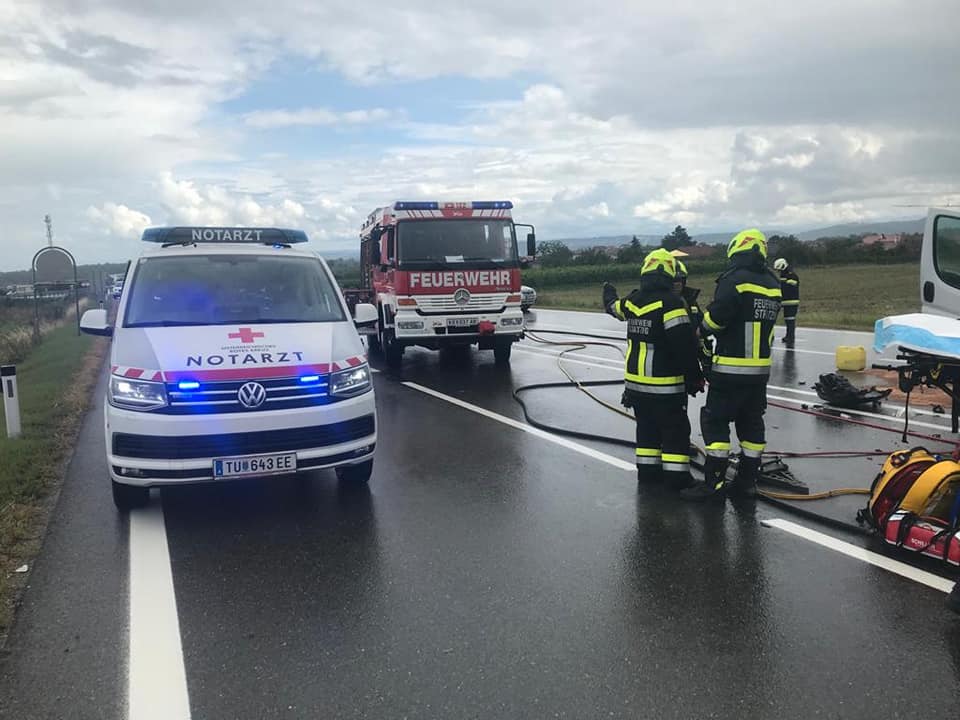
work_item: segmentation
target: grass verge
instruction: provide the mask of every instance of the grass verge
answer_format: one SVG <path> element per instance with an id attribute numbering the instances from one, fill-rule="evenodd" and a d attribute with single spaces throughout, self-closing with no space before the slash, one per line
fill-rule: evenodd
<path id="1" fill-rule="evenodd" d="M 890 315 L 919 311 L 920 304 L 919 295 L 920 279 L 918 263 L 898 265 L 859 265 L 806 268 L 800 271 L 801 281 L 801 306 L 799 318 L 800 327 L 806 326 L 866 330 L 872 330 L 876 319 Z M 538 290 L 537 306 L 546 308 L 601 311 L 600 283 Z M 692 273 L 689 279 L 689 284 L 702 290 L 701 299 L 705 304 L 712 296 L 716 276 Z M 621 293 L 627 293 L 636 283 L 621 282 L 616 284 Z"/>
<path id="2" fill-rule="evenodd" d="M 30 573 L 16 573 L 15 569 L 25 564 L 31 564 L 38 551 L 83 415 L 89 406 L 92 390 L 109 344 L 105 341 L 77 335 L 75 326 L 68 325 L 51 331 L 17 368 L 23 435 L 17 439 L 7 439 L 5 418 L 0 412 L 0 647 L 6 636 L 19 593 Z"/>

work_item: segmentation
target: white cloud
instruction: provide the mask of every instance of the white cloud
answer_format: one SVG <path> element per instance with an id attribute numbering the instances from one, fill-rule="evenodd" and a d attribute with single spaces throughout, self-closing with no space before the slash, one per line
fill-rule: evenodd
<path id="1" fill-rule="evenodd" d="M 130 208 L 125 205 L 106 202 L 100 207 L 89 206 L 86 213 L 88 218 L 111 234 L 125 239 L 138 239 L 145 228 L 151 225 L 151 220 L 148 215 Z"/>
<path id="2" fill-rule="evenodd" d="M 382 122 L 390 118 L 391 114 L 388 110 L 380 108 L 342 112 L 337 112 L 322 108 L 306 108 L 294 111 L 282 110 L 267 110 L 248 113 L 244 118 L 245 123 L 249 126 L 262 129 L 298 126 L 321 126 L 354 125 Z"/>

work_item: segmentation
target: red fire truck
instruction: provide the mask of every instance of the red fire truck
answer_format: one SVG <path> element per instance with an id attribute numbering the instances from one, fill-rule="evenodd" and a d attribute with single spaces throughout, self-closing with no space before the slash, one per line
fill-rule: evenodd
<path id="1" fill-rule="evenodd" d="M 478 345 L 480 349 L 493 349 L 497 363 L 508 363 L 513 343 L 523 338 L 524 318 L 521 309 L 521 267 L 532 259 L 536 250 L 534 226 L 513 223 L 510 201 L 466 202 L 398 202 L 376 209 L 369 215 L 361 231 L 361 294 L 379 310 L 378 332 L 370 338 L 371 349 L 382 352 L 389 365 L 399 365 L 405 347 L 418 346 L 435 349 L 451 345 Z M 517 228 L 528 228 L 524 258 L 518 253 Z"/>

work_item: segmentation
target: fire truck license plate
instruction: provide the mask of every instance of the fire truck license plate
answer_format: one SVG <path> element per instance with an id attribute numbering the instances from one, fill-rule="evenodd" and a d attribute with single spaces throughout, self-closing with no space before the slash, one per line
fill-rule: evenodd
<path id="1" fill-rule="evenodd" d="M 467 327 L 477 325 L 479 324 L 479 318 L 475 317 L 471 317 L 469 318 L 448 318 L 447 323 L 448 327 Z"/>
<path id="2" fill-rule="evenodd" d="M 276 474 L 293 473 L 297 468 L 296 453 L 285 453 L 281 454 L 259 455 L 214 459 L 213 464 L 214 476 L 219 478 L 249 476 L 259 476 Z"/>

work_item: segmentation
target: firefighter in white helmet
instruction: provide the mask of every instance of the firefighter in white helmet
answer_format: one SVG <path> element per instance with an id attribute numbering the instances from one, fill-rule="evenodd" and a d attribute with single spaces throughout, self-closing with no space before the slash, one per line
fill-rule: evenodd
<path id="1" fill-rule="evenodd" d="M 799 277 L 786 259 L 781 257 L 774 262 L 774 269 L 779 273 L 782 297 L 781 303 L 786 327 L 786 332 L 782 341 L 789 348 L 793 348 L 795 343 L 795 333 L 800 301 L 800 282 Z"/>

